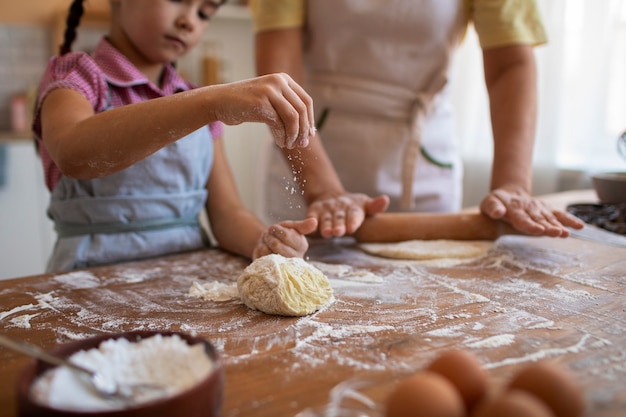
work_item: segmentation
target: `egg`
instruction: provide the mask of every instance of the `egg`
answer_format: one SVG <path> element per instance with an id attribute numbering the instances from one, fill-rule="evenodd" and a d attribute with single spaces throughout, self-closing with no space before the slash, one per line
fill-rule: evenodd
<path id="1" fill-rule="evenodd" d="M 462 398 L 454 386 L 444 377 L 436 373 L 428 371 L 421 371 L 398 382 L 388 397 L 386 404 L 386 417 L 462 417 L 466 416 Z"/>
<path id="2" fill-rule="evenodd" d="M 546 363 L 537 363 L 527 366 L 515 374 L 508 385 L 509 389 L 524 390 L 541 399 L 553 412 L 556 417 L 582 417 L 585 407 L 585 403 L 583 394 L 580 388 L 576 383 L 574 377 L 566 371 L 552 364 Z"/>
<path id="3" fill-rule="evenodd" d="M 555 417 L 550 408 L 537 397 L 524 391 L 518 390 L 504 391 L 501 395 L 485 400 L 477 405 L 469 417 Z"/>
<path id="4" fill-rule="evenodd" d="M 443 353 L 436 358 L 426 369 L 441 375 L 450 381 L 456 387 L 462 398 L 466 409 L 469 413 L 477 403 L 487 395 L 489 380 L 488 375 L 480 362 L 476 357 L 465 351 L 459 350 L 451 350 Z"/>

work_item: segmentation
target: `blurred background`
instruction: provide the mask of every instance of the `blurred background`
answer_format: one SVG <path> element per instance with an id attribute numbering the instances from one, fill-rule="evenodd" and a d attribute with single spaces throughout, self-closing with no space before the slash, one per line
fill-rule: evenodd
<path id="1" fill-rule="evenodd" d="M 543 194 L 565 190 L 591 188 L 591 174 L 602 171 L 626 171 L 626 162 L 619 157 L 616 146 L 617 138 L 626 128 L 626 0 L 538 0 L 549 37 L 549 43 L 536 49 L 539 73 L 539 113 L 534 162 L 534 194 Z M 0 279 L 42 273 L 55 238 L 51 223 L 45 216 L 49 193 L 44 185 L 41 164 L 35 152 L 29 128 L 34 91 L 48 59 L 56 50 L 60 41 L 69 0 L 23 0 L 0 3 L 0 77 Z M 474 206 L 486 194 L 489 182 L 492 143 L 486 94 L 483 81 L 481 53 L 474 33 L 469 31 L 454 64 L 453 84 L 454 100 L 458 115 L 458 128 L 465 163 L 464 206 Z M 178 63 L 179 70 L 189 79 L 198 84 L 211 84 L 238 80 L 254 76 L 253 38 L 252 23 L 245 2 L 229 1 L 212 21 L 202 45 Z M 263 155 L 272 143 L 264 125 L 248 124 L 225 129 L 227 153 L 245 204 L 254 211 L 259 211 L 259 179 L 263 170 Z M 75 49 L 90 50 L 107 30 L 108 0 L 89 0 Z"/>

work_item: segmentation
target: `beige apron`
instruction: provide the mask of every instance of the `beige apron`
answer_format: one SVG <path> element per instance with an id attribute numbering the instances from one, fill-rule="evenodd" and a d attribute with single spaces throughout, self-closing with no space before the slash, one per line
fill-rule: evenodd
<path id="1" fill-rule="evenodd" d="M 306 64 L 309 72 L 306 86 L 314 100 L 317 116 L 327 109 L 328 114 L 320 131 L 324 146 L 345 188 L 351 192 L 361 192 L 373 196 L 386 193 L 391 199 L 390 211 L 455 211 L 461 207 L 462 168 L 456 145 L 456 132 L 447 83 L 451 57 L 465 29 L 463 0 L 316 0 L 308 2 Z M 263 195 L 264 202 L 263 213 L 267 220 L 274 221 L 302 217 L 307 209 L 299 193 L 295 192 L 294 173 L 275 148 L 267 165 L 267 187 Z"/>

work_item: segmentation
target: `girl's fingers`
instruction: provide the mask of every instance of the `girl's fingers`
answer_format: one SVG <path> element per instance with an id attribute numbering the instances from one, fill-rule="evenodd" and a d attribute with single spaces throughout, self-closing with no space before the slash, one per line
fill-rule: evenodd
<path id="1" fill-rule="evenodd" d="M 308 121 L 308 132 L 304 131 L 305 135 L 304 135 L 308 143 L 308 137 L 316 134 L 315 118 L 314 111 L 313 101 L 310 95 L 297 83 L 289 77 L 288 84 L 293 89 L 300 99 L 304 104 L 307 117 Z"/>
<path id="2" fill-rule="evenodd" d="M 269 126 L 276 143 L 279 147 L 292 149 L 298 146 L 302 147 L 308 145 L 309 138 L 315 134 L 313 104 L 311 97 L 290 77 L 286 74 L 270 74 L 264 76 L 212 88 L 222 92 L 226 96 L 215 113 L 216 119 L 221 121 L 228 125 L 236 125 L 246 122 L 262 122 Z"/>
<path id="3" fill-rule="evenodd" d="M 318 222 L 316 218 L 312 217 L 307 217 L 306 219 L 298 221 L 290 221 L 282 222 L 281 225 L 289 228 L 293 229 L 302 235 L 306 235 L 314 232 L 317 228 Z"/>
<path id="4" fill-rule="evenodd" d="M 262 243 L 270 253 L 276 253 L 288 257 L 302 257 L 308 248 L 308 243 L 304 235 L 315 231 L 317 227 L 317 219 L 310 218 L 300 221 L 286 221 L 269 227 L 267 231 L 262 237 Z"/>
<path id="5" fill-rule="evenodd" d="M 307 111 L 305 105 L 297 94 L 293 90 L 289 89 L 282 92 L 282 96 L 271 102 L 282 121 L 285 129 L 285 141 L 287 149 L 294 149 L 296 145 L 306 141 L 308 144 L 308 139 L 310 127 L 309 127 Z"/>
<path id="6" fill-rule="evenodd" d="M 308 145 L 309 136 L 314 129 L 314 117 L 312 107 L 312 100 L 305 91 L 286 74 L 281 74 L 279 85 L 280 90 L 276 96 L 269 97 L 270 102 L 282 123 L 285 132 L 284 137 L 278 138 L 285 148 L 292 149 L 297 146 L 304 146 Z"/>
<path id="7" fill-rule="evenodd" d="M 291 86 L 282 94 L 292 108 L 297 112 L 294 116 L 297 117 L 297 123 L 294 123 L 294 127 L 298 127 L 294 135 L 289 137 L 288 149 L 292 149 L 303 144 L 308 145 L 308 141 L 310 133 L 311 127 L 306 103 L 302 100 L 301 96 L 296 93 Z"/>
<path id="8" fill-rule="evenodd" d="M 278 137 L 275 136 L 277 145 L 283 148 L 285 147 L 289 149 L 293 148 L 293 144 L 296 140 L 298 136 L 300 127 L 299 128 L 299 123 L 296 119 L 298 118 L 298 113 L 291 104 L 287 101 L 283 95 L 276 97 L 269 97 L 270 103 L 277 115 L 283 130 L 281 131 Z"/>

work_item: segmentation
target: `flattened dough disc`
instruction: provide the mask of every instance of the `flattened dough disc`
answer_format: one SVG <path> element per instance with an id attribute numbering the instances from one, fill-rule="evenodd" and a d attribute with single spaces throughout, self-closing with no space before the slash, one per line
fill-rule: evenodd
<path id="1" fill-rule="evenodd" d="M 457 259 L 463 259 L 479 257 L 485 255 L 493 245 L 493 241 L 473 240 L 443 240 L 412 240 L 393 243 L 362 243 L 358 246 L 367 253 L 382 257 L 395 259 L 414 260 L 429 260 L 450 258 Z"/>

